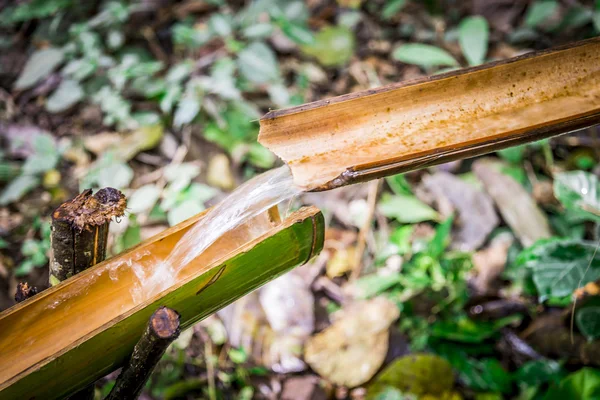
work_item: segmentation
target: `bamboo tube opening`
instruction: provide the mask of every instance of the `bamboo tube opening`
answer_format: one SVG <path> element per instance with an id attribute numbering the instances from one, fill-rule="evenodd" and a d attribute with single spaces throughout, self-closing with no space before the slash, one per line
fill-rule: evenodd
<path id="1" fill-rule="evenodd" d="M 276 207 L 229 231 L 204 252 L 181 270 L 174 285 L 162 291 L 151 291 L 147 294 L 140 290 L 140 281 L 134 270 L 136 266 L 151 269 L 167 257 L 181 236 L 196 222 L 203 217 L 204 213 L 175 226 L 122 254 L 97 265 L 0 314 L 0 399 L 4 390 L 15 382 L 39 370 L 45 365 L 69 352 L 86 341 L 165 297 L 167 292 L 175 292 L 201 275 L 217 267 L 219 263 L 241 253 L 249 251 L 263 240 L 309 218 L 313 221 L 318 210 L 311 208 L 302 209 L 281 222 Z M 220 268 L 204 286 L 212 284 L 222 275 L 224 267 Z M 303 253 L 282 255 L 284 261 L 291 263 Z M 309 256 L 321 246 L 316 238 L 312 237 L 313 244 Z M 182 322 L 189 324 L 196 316 L 187 314 Z M 123 331 L 115 335 L 128 335 L 135 339 L 135 331 L 132 335 Z M 206 287 L 197 288 L 196 297 Z M 140 320 L 141 326 L 145 325 L 147 317 Z M 311 231 L 318 235 L 315 225 Z"/>

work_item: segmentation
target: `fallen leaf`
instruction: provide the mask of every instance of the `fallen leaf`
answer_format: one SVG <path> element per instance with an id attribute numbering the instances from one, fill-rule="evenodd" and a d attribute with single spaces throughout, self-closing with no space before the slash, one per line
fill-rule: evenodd
<path id="1" fill-rule="evenodd" d="M 381 366 L 387 353 L 389 336 L 388 329 L 391 323 L 399 317 L 399 311 L 396 305 L 383 297 L 378 297 L 367 301 L 357 302 L 331 316 L 334 320 L 332 325 L 323 331 L 313 336 L 306 342 L 304 355 L 307 363 L 321 376 L 336 384 L 354 388 L 370 380 Z"/>
<path id="2" fill-rule="evenodd" d="M 447 201 L 457 212 L 457 216 L 452 241 L 452 247 L 464 251 L 473 251 L 480 247 L 485 241 L 487 237 L 499 223 L 492 199 L 485 193 L 479 190 L 470 184 L 452 174 L 441 171 L 423 178 L 423 186 L 432 195 L 439 207 Z"/>
<path id="3" fill-rule="evenodd" d="M 268 321 L 275 334 L 278 353 L 277 359 L 270 366 L 275 372 L 282 373 L 297 372 L 305 369 L 305 363 L 301 360 L 302 352 L 302 346 L 305 341 L 314 330 L 314 299 L 309 287 L 300 276 L 292 271 L 265 285 L 259 292 L 259 300 Z"/>
<path id="4" fill-rule="evenodd" d="M 473 170 L 478 178 L 483 184 L 487 193 L 493 198 L 503 218 L 519 239 L 523 246 L 527 247 L 531 245 L 539 239 L 549 238 L 551 234 L 547 217 L 539 208 L 532 197 L 515 179 L 500 172 L 493 167 L 492 164 L 484 160 L 479 160 L 473 164 Z"/>
<path id="5" fill-rule="evenodd" d="M 319 381 L 318 377 L 310 375 L 305 376 L 293 376 L 284 382 L 281 396 L 281 400 L 325 400 L 327 397 L 323 389 L 319 385 Z"/>
<path id="6" fill-rule="evenodd" d="M 35 51 L 28 60 L 19 77 L 13 87 L 18 90 L 28 89 L 47 76 L 64 60 L 64 54 L 62 50 L 55 48 L 48 48 Z"/>
<path id="7" fill-rule="evenodd" d="M 229 159 L 226 155 L 221 153 L 214 156 L 209 161 L 207 169 L 207 183 L 212 186 L 218 187 L 227 190 L 232 189 L 235 185 L 234 178 L 230 166 L 231 164 Z"/>
<path id="8" fill-rule="evenodd" d="M 122 161 L 129 161 L 139 153 L 156 147 L 160 142 L 164 133 L 164 128 L 160 123 L 155 125 L 143 126 L 131 132 L 125 134 L 121 134 L 113 132 L 105 132 L 91 136 L 87 136 L 84 140 L 84 147 L 89 151 L 99 156 L 106 152 L 111 151 L 115 157 Z"/>
<path id="9" fill-rule="evenodd" d="M 488 293 L 490 284 L 501 275 L 505 267 L 507 259 L 508 251 L 513 242 L 513 236 L 508 232 L 495 237 L 487 248 L 477 252 L 473 256 L 473 263 L 475 268 L 476 276 L 471 282 L 479 293 Z"/>
<path id="10" fill-rule="evenodd" d="M 344 275 L 346 273 L 352 270 L 355 263 L 356 255 L 356 248 L 354 247 L 345 248 L 339 249 L 335 251 L 329 260 L 326 265 L 326 273 L 329 278 L 333 278 Z"/>
<path id="11" fill-rule="evenodd" d="M 454 385 L 454 375 L 450 363 L 439 356 L 432 354 L 412 354 L 397 359 L 375 378 L 374 382 L 368 387 L 368 399 L 373 399 L 387 387 L 393 387 L 398 389 L 405 393 L 411 393 L 421 397 L 426 395 L 437 396 L 444 398 L 454 398 L 452 397 L 445 397 L 452 389 Z"/>

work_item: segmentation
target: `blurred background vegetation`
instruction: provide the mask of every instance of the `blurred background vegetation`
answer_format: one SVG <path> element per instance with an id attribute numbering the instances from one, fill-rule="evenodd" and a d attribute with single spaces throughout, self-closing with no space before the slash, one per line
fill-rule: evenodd
<path id="1" fill-rule="evenodd" d="M 212 205 L 246 179 L 281 163 L 273 154 L 256 142 L 259 117 L 270 110 L 515 56 L 597 35 L 600 31 L 600 1 L 555 0 L 372 0 L 270 0 L 240 1 L 202 0 L 79 1 L 71 0 L 0 0 L 0 309 L 11 307 L 17 281 L 25 280 L 41 289 L 46 287 L 51 211 L 84 188 L 116 187 L 129 198 L 127 216 L 112 225 L 110 254 L 118 253 Z M 324 209 L 329 223 L 324 251 L 315 261 L 270 284 L 184 333 L 167 353 L 144 391 L 143 398 L 426 399 L 600 399 L 600 298 L 600 253 L 598 249 L 600 210 L 598 127 L 533 144 L 507 149 L 487 158 L 458 162 L 328 193 L 303 195 L 293 205 L 314 204 Z M 97 382 L 97 398 L 110 391 L 115 374 Z"/>

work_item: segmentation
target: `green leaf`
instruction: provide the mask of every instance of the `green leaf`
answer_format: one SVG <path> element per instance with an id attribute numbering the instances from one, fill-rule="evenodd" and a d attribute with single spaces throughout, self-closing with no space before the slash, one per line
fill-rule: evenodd
<path id="1" fill-rule="evenodd" d="M 525 144 L 520 146 L 515 146 L 504 149 L 497 152 L 500 157 L 512 164 L 518 164 L 523 160 L 527 147 Z"/>
<path id="2" fill-rule="evenodd" d="M 407 181 L 404 174 L 396 174 L 398 175 L 389 176 L 385 178 L 386 182 L 392 190 L 396 195 L 411 195 L 412 191 L 410 186 Z"/>
<path id="3" fill-rule="evenodd" d="M 205 210 L 205 206 L 195 199 L 188 199 L 176 205 L 168 211 L 167 216 L 168 221 L 170 226 L 173 226 Z"/>
<path id="4" fill-rule="evenodd" d="M 585 367 L 571 374 L 562 380 L 558 388 L 554 387 L 550 388 L 542 400 L 564 400 L 568 399 L 589 400 L 596 400 L 600 398 L 600 370 Z"/>
<path id="5" fill-rule="evenodd" d="M 177 107 L 174 117 L 174 126 L 178 128 L 193 121 L 200 110 L 203 97 L 203 91 L 199 81 L 191 79 L 186 86 L 186 90 L 182 98 Z"/>
<path id="6" fill-rule="evenodd" d="M 357 290 L 357 297 L 362 299 L 370 298 L 382 293 L 401 282 L 400 274 L 381 275 L 377 274 L 370 274 L 362 277 L 355 281 L 354 285 Z"/>
<path id="7" fill-rule="evenodd" d="M 41 80 L 47 77 L 64 60 L 64 54 L 62 50 L 55 48 L 48 48 L 34 52 L 28 60 L 23 70 L 14 85 L 15 90 L 23 90 L 31 87 Z"/>
<path id="8" fill-rule="evenodd" d="M 161 193 L 161 192 L 155 185 L 151 184 L 147 184 L 137 189 L 129 198 L 127 204 L 128 209 L 131 213 L 135 214 L 151 210 L 159 198 Z"/>
<path id="9" fill-rule="evenodd" d="M 374 396 L 371 398 L 374 400 L 408 400 L 407 397 L 402 394 L 399 390 L 392 387 L 386 387 L 383 389 L 378 393 Z"/>
<path id="10" fill-rule="evenodd" d="M 487 20 L 481 16 L 473 16 L 462 19 L 459 28 L 459 42 L 462 51 L 470 66 L 480 65 L 484 62 L 488 50 L 489 30 L 489 26 Z"/>
<path id="11" fill-rule="evenodd" d="M 0 26 L 26 21 L 45 18 L 53 15 L 62 9 L 70 7 L 72 4 L 72 0 L 34 0 L 29 2 L 23 3 L 13 7 L 7 7 L 0 15 Z"/>
<path id="12" fill-rule="evenodd" d="M 40 134 L 34 138 L 33 143 L 34 153 L 28 158 L 23 167 L 23 174 L 35 174 L 45 172 L 55 168 L 59 160 L 60 156 L 53 137 L 48 134 Z"/>
<path id="13" fill-rule="evenodd" d="M 523 251 L 517 258 L 517 265 L 532 269 L 533 279 L 541 301 L 545 300 L 551 297 L 559 298 L 571 295 L 575 289 L 600 278 L 600 251 L 596 251 L 598 243 L 575 240 L 541 240 L 531 247 Z"/>
<path id="14" fill-rule="evenodd" d="M 585 337 L 589 340 L 594 340 L 600 338 L 600 306 L 588 306 L 590 307 L 585 307 L 577 311 L 576 318 L 577 327 Z"/>
<path id="15" fill-rule="evenodd" d="M 392 57 L 397 60 L 405 63 L 418 65 L 425 69 L 430 69 L 434 67 L 447 66 L 457 66 L 459 65 L 455 58 L 445 50 L 431 45 L 416 43 L 402 45 L 394 50 L 392 54 Z"/>
<path id="16" fill-rule="evenodd" d="M 525 19 L 525 25 L 532 28 L 538 27 L 540 25 L 552 16 L 558 11 L 559 5 L 557 1 L 551 0 L 538 0 L 531 4 L 528 9 Z"/>
<path id="17" fill-rule="evenodd" d="M 432 220 L 437 220 L 439 217 L 438 213 L 430 207 L 422 202 L 413 195 L 392 195 L 385 193 L 379 202 L 378 207 L 380 212 L 385 216 L 389 218 L 392 218 L 402 223 L 414 223 Z"/>
<path id="18" fill-rule="evenodd" d="M 432 336 L 439 338 L 466 343 L 480 343 L 496 334 L 497 331 L 503 327 L 521 319 L 518 315 L 499 319 L 493 322 L 481 321 L 475 321 L 465 316 L 461 315 L 452 319 L 441 321 L 436 321 L 431 327 L 431 332 Z"/>
<path id="19" fill-rule="evenodd" d="M 434 236 L 431 240 L 428 245 L 427 251 L 430 256 L 434 259 L 439 259 L 444 252 L 450 241 L 450 235 L 454 220 L 453 216 L 448 218 L 436 228 L 436 231 Z"/>
<path id="20" fill-rule="evenodd" d="M 276 81 L 279 77 L 280 72 L 277 59 L 272 49 L 262 42 L 254 42 L 239 53 L 238 58 L 238 66 L 241 74 L 248 80 L 254 83 L 261 84 L 271 81 Z"/>
<path id="21" fill-rule="evenodd" d="M 583 219 L 600 221 L 600 185 L 597 177 L 593 174 L 581 171 L 572 171 L 574 172 L 556 173 L 554 183 L 554 193 L 557 198 L 568 210 L 572 210 Z"/>
<path id="22" fill-rule="evenodd" d="M 273 29 L 273 25 L 270 23 L 257 23 L 259 24 L 254 24 L 247 27 L 241 32 L 246 38 L 254 40 L 259 39 L 263 39 L 268 37 L 272 35 Z"/>
<path id="23" fill-rule="evenodd" d="M 354 53 L 355 45 L 355 37 L 353 31 L 344 26 L 331 26 L 321 29 L 314 37 L 314 43 L 302 46 L 301 49 L 304 54 L 314 57 L 320 64 L 327 67 L 342 66 L 347 64 Z"/>
<path id="24" fill-rule="evenodd" d="M 372 399 L 386 388 L 391 387 L 396 388 L 404 392 L 410 393 L 420 396 L 428 395 L 435 396 L 440 396 L 451 390 L 454 384 L 454 375 L 450 364 L 445 360 L 437 355 L 429 354 L 418 354 L 418 353 L 399 358 L 394 361 L 377 376 L 368 388 L 368 399 Z"/>
<path id="25" fill-rule="evenodd" d="M 388 0 L 385 5 L 382 11 L 382 15 L 383 19 L 387 20 L 391 18 L 395 15 L 406 5 L 407 1 L 408 0 Z"/>
<path id="26" fill-rule="evenodd" d="M 514 374 L 514 379 L 521 384 L 523 384 L 531 386 L 543 384 L 549 382 L 559 382 L 565 374 L 559 363 L 553 360 L 545 359 L 543 360 L 536 360 L 530 361 L 522 365 Z"/>
<path id="27" fill-rule="evenodd" d="M 46 105 L 47 112 L 58 113 L 68 109 L 83 99 L 84 95 L 84 91 L 76 80 L 63 80 L 60 85 L 47 100 Z"/>
<path id="28" fill-rule="evenodd" d="M 38 177 L 30 175 L 21 175 L 12 181 L 5 187 L 0 196 L 0 205 L 6 205 L 13 202 L 20 200 L 23 196 L 36 187 L 40 184 L 40 180 Z"/>

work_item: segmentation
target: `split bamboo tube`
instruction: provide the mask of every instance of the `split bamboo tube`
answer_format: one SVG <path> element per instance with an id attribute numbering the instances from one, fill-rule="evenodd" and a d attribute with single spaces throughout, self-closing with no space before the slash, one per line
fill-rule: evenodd
<path id="1" fill-rule="evenodd" d="M 319 191 L 480 154 L 507 147 L 556 135 L 600 123 L 600 37 L 552 50 L 528 54 L 516 58 L 418 80 L 345 95 L 292 108 L 270 112 L 261 119 L 259 141 L 285 161 L 291 168 L 295 183 L 304 189 Z"/>
<path id="2" fill-rule="evenodd" d="M 182 269 L 175 283 L 161 291 L 151 290 L 145 296 L 134 270 L 141 266 L 148 272 L 166 258 L 178 240 L 202 215 L 197 216 L 169 229 L 123 254 L 101 263 L 7 310 L 0 314 L 0 399 L 56 399 L 74 392 L 119 367 L 126 361 L 144 330 L 151 315 L 162 305 L 171 308 L 181 315 L 181 328 L 183 329 L 295 266 L 307 261 L 322 249 L 324 226 L 322 214 L 315 207 L 307 207 L 294 213 L 282 222 L 277 222 L 278 214 L 271 210 L 227 233 L 193 261 Z"/>

